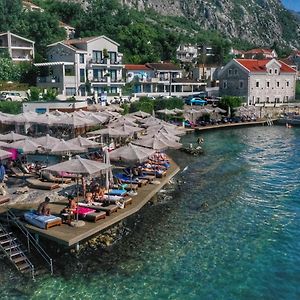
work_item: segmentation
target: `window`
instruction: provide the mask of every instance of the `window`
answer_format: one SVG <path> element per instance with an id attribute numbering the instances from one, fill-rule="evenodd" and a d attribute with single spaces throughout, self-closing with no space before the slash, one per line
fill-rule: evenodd
<path id="1" fill-rule="evenodd" d="M 108 52 L 111 63 L 115 63 L 117 60 L 117 53 L 115 52 Z"/>
<path id="2" fill-rule="evenodd" d="M 102 51 L 93 51 L 92 56 L 92 58 L 93 62 L 97 63 L 101 63 L 102 57 Z"/>
<path id="3" fill-rule="evenodd" d="M 270 102 L 269 97 L 266 97 L 266 103 L 269 103 Z"/>
<path id="4" fill-rule="evenodd" d="M 79 54 L 79 63 L 84 64 L 84 54 Z"/>
<path id="5" fill-rule="evenodd" d="M 239 82 L 239 88 L 242 89 L 244 88 L 244 82 L 245 81 L 241 80 Z"/>
<path id="6" fill-rule="evenodd" d="M 270 86 L 270 82 L 268 80 L 266 83 L 267 88 L 271 87 Z"/>
<path id="7" fill-rule="evenodd" d="M 85 82 L 85 69 L 80 69 L 80 82 Z"/>
<path id="8" fill-rule="evenodd" d="M 256 102 L 256 103 L 260 103 L 260 97 L 257 97 Z"/>
<path id="9" fill-rule="evenodd" d="M 110 93 L 111 91 L 112 94 L 116 94 L 118 91 L 117 92 L 117 87 L 111 87 Z"/>
<path id="10" fill-rule="evenodd" d="M 225 81 L 227 80 L 223 81 L 223 89 L 227 89 L 228 85 L 227 87 L 227 81 Z"/>
<path id="11" fill-rule="evenodd" d="M 234 75 L 237 75 L 238 74 L 238 70 L 236 69 L 234 69 Z"/>
<path id="12" fill-rule="evenodd" d="M 278 80 L 276 83 L 277 88 L 281 87 L 280 86 L 280 82 Z"/>
<path id="13" fill-rule="evenodd" d="M 117 71 L 115 70 L 110 70 L 109 73 L 111 80 L 111 82 L 116 82 L 117 80 Z"/>
<path id="14" fill-rule="evenodd" d="M 232 69 L 229 69 L 228 71 L 228 75 L 231 76 L 232 74 Z"/>
<path id="15" fill-rule="evenodd" d="M 272 74 L 272 69 L 269 69 L 269 74 Z"/>
<path id="16" fill-rule="evenodd" d="M 274 72 L 277 76 L 278 72 L 278 69 L 274 69 Z"/>
<path id="17" fill-rule="evenodd" d="M 259 86 L 259 81 L 256 81 L 256 87 L 259 88 L 260 84 Z"/>
<path id="18" fill-rule="evenodd" d="M 73 66 L 65 66 L 65 76 L 75 76 L 75 70 Z"/>
<path id="19" fill-rule="evenodd" d="M 76 88 L 74 87 L 70 87 L 72 88 L 66 88 L 66 96 L 72 96 L 76 95 Z"/>
<path id="20" fill-rule="evenodd" d="M 288 87 L 290 86 L 290 82 L 288 80 L 286 83 L 287 88 Z"/>

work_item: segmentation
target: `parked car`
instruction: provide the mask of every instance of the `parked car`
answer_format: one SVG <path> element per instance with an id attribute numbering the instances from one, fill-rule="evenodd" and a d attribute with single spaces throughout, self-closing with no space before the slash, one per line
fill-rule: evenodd
<path id="1" fill-rule="evenodd" d="M 20 96 L 22 95 L 18 92 L 4 91 L 2 92 L 1 92 L 0 96 L 0 100 L 3 101 L 18 101 L 20 102 L 29 100 L 27 98 Z"/>
<path id="2" fill-rule="evenodd" d="M 191 97 L 193 98 L 189 98 L 185 100 L 185 103 L 188 105 L 201 105 L 203 106 L 207 104 L 207 101 L 201 98 L 195 97 Z"/>

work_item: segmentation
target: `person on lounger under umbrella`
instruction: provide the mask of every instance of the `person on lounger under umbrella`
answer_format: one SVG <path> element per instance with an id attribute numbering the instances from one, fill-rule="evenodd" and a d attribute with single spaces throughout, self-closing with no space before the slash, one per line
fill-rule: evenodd
<path id="1" fill-rule="evenodd" d="M 45 197 L 45 201 L 39 204 L 37 211 L 38 216 L 39 215 L 43 215 L 48 216 L 50 215 L 50 208 L 48 207 L 49 205 L 50 199 L 49 197 Z"/>

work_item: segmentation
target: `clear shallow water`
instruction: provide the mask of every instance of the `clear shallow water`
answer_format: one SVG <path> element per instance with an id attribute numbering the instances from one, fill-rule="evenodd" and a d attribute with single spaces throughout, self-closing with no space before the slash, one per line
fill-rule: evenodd
<path id="1" fill-rule="evenodd" d="M 71 257 L 57 259 L 57 263 L 62 270 L 59 275 L 38 277 L 36 283 L 24 282 L 13 274 L 1 275 L 1 298 L 14 299 L 222 299 L 300 299 L 300 211 L 299 206 L 300 176 L 300 129 L 287 129 L 283 127 L 258 127 L 211 132 L 202 134 L 205 140 L 205 156 L 193 157 L 178 152 L 173 155 L 182 168 L 188 166 L 188 170 L 177 177 L 184 182 L 177 189 L 172 186 L 163 193 L 160 201 L 154 205 L 148 206 L 137 216 L 134 230 L 108 251 L 95 251 L 77 261 Z M 188 143 L 197 139 L 194 135 L 189 135 L 183 139 Z M 205 201 L 208 205 L 208 210 L 200 207 Z M 2 266 L 3 271 L 9 271 L 8 267 Z"/>

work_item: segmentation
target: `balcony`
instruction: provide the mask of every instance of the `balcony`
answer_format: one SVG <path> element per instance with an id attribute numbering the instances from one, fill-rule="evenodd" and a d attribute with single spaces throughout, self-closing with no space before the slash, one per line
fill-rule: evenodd
<path id="1" fill-rule="evenodd" d="M 100 59 L 94 60 L 96 59 L 91 59 L 89 63 L 91 67 L 96 66 L 121 66 L 122 68 L 123 64 L 122 66 L 122 61 L 120 59 L 114 60 L 113 61 L 108 58 L 106 59 Z"/>
<path id="2" fill-rule="evenodd" d="M 37 77 L 37 83 L 58 83 L 60 82 L 60 78 L 56 76 L 42 76 L 44 77 L 40 76 L 42 77 Z"/>
<path id="3" fill-rule="evenodd" d="M 95 83 L 107 83 L 108 81 L 108 77 L 105 77 L 99 78 L 96 77 L 92 79 L 92 82 Z"/>

